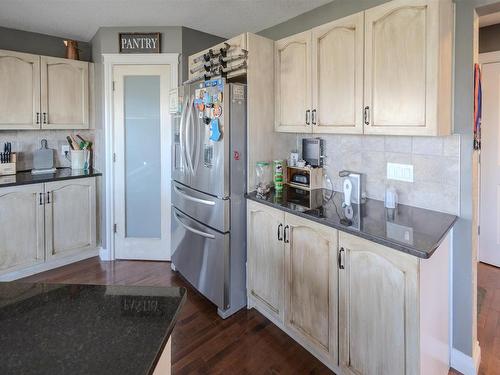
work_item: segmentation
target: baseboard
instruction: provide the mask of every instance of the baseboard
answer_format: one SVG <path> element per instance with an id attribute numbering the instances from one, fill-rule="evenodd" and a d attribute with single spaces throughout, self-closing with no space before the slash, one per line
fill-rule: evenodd
<path id="1" fill-rule="evenodd" d="M 21 269 L 1 275 L 0 276 L 0 281 L 12 281 L 37 274 L 43 272 L 47 271 L 67 265 L 76 262 L 97 256 L 101 250 L 98 248 L 82 251 L 76 254 L 62 258 L 52 260 L 39 264 Z"/>
<path id="2" fill-rule="evenodd" d="M 113 260 L 111 256 L 110 249 L 100 248 L 99 252 L 99 256 L 102 261 L 109 261 Z"/>
<path id="3" fill-rule="evenodd" d="M 451 367 L 465 375 L 477 375 L 479 367 L 481 357 L 481 353 L 479 344 L 477 341 L 473 349 L 473 357 L 469 356 L 458 350 L 453 347 L 451 354 Z"/>

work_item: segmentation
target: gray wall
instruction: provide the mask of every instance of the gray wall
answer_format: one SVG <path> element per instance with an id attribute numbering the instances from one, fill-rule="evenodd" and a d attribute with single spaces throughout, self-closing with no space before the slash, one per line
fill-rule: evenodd
<path id="1" fill-rule="evenodd" d="M 65 53 L 64 38 L 19 30 L 0 27 L 0 49 L 50 56 L 57 57 L 65 57 Z M 86 61 L 90 61 L 91 55 L 91 50 L 90 43 L 79 41 L 78 45 L 80 49 L 80 59 Z"/>
<path id="2" fill-rule="evenodd" d="M 455 66 L 454 107 L 454 133 L 460 134 L 460 217 L 454 229 L 453 246 L 453 347 L 472 357 L 473 345 L 472 341 L 473 333 L 473 296 L 472 221 L 472 155 L 473 83 L 473 22 L 474 8 L 494 3 L 499 0 L 456 0 Z M 386 0 L 336 0 L 285 22 L 261 31 L 259 34 L 273 39 L 278 39 L 380 4 Z"/>
<path id="3" fill-rule="evenodd" d="M 227 39 L 210 34 L 209 34 L 185 27 L 182 27 L 182 53 L 180 70 L 179 71 L 182 81 L 188 80 L 188 57 L 193 54 L 200 51 L 222 42 Z"/>
<path id="4" fill-rule="evenodd" d="M 183 82 L 187 77 L 187 56 L 200 50 L 207 48 L 225 39 L 185 27 L 175 26 L 145 27 L 136 26 L 138 27 L 100 27 L 90 42 L 92 49 L 92 57 L 95 64 L 95 85 L 96 89 L 95 102 L 96 121 L 95 140 L 96 144 L 101 145 L 104 151 L 105 139 L 104 120 L 104 89 L 102 55 L 104 53 L 119 53 L 118 33 L 122 32 L 159 32 L 162 34 L 161 45 L 161 53 L 177 53 L 181 54 L 181 63 L 179 67 L 179 83 Z M 101 178 L 101 185 L 98 190 L 99 204 L 102 208 L 100 216 L 100 227 L 102 242 L 102 246 L 106 248 L 106 231 L 105 194 L 100 192 L 105 192 L 105 178 Z M 95 164 L 97 168 L 105 174 L 105 152 L 101 152 Z"/>
<path id="5" fill-rule="evenodd" d="M 497 24 L 481 28 L 479 34 L 479 52 L 483 53 L 495 51 L 500 51 L 500 24 Z"/>

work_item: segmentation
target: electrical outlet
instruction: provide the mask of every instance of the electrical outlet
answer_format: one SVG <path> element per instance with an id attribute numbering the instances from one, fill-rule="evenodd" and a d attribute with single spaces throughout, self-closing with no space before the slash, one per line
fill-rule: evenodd
<path id="1" fill-rule="evenodd" d="M 70 149 L 69 145 L 62 145 L 61 148 L 61 155 L 64 157 L 66 154 L 67 153 L 69 154 Z"/>
<path id="2" fill-rule="evenodd" d="M 400 164 L 396 163 L 387 163 L 387 179 L 394 180 L 409 182 L 414 182 L 413 173 L 413 165 Z"/>

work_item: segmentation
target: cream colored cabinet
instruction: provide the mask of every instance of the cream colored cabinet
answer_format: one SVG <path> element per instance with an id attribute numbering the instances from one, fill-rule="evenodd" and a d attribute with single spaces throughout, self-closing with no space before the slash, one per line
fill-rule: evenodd
<path id="1" fill-rule="evenodd" d="M 36 55 L 0 50 L 0 130 L 7 129 L 40 129 L 40 58 Z"/>
<path id="2" fill-rule="evenodd" d="M 47 129 L 81 129 L 89 127 L 89 62 L 50 57 L 41 56 L 41 96 L 42 128 Z"/>
<path id="3" fill-rule="evenodd" d="M 322 361 L 331 366 L 336 366 L 338 357 L 338 327 L 337 323 L 338 301 L 337 242 L 337 231 L 333 229 L 252 201 L 247 202 L 247 280 L 248 306 L 256 308 Z"/>
<path id="4" fill-rule="evenodd" d="M 311 32 L 307 31 L 275 42 L 275 127 L 276 131 L 287 132 L 296 132 L 303 133 L 311 131 L 311 59 Z"/>
<path id="5" fill-rule="evenodd" d="M 363 132 L 363 119 L 362 115 L 363 95 L 363 12 L 331 22 L 313 29 L 275 42 L 275 92 L 276 96 L 275 113 L 275 130 L 282 132 L 319 133 L 342 133 L 359 134 Z"/>
<path id="6" fill-rule="evenodd" d="M 337 231 L 333 229 L 293 215 L 285 214 L 285 231 L 284 235 L 285 247 L 285 326 L 302 340 L 300 341 L 305 345 L 312 347 L 315 353 L 321 356 L 326 363 L 336 364 L 338 353 L 338 324 L 337 320 L 338 302 Z"/>
<path id="7" fill-rule="evenodd" d="M 421 0 L 396 0 L 365 11 L 365 134 L 426 135 L 448 135 L 451 130 L 451 95 L 453 11 L 451 1 Z"/>
<path id="8" fill-rule="evenodd" d="M 247 209 L 247 275 L 249 299 L 251 299 L 262 308 L 267 310 L 274 318 L 282 322 L 284 318 L 284 247 L 283 243 L 284 213 L 278 210 L 253 202 L 249 201 Z"/>
<path id="9" fill-rule="evenodd" d="M 43 184 L 35 184 L 31 185 L 10 187 L 0 189 L 0 273 L 12 271 L 44 262 L 44 216 L 43 193 Z"/>
<path id="10" fill-rule="evenodd" d="M 339 237 L 339 244 L 342 268 L 339 272 L 339 333 L 340 365 L 344 374 L 385 375 L 417 374 L 419 367 L 419 319 L 418 296 L 418 258 L 399 252 L 360 238 L 340 232 Z"/>
<path id="11" fill-rule="evenodd" d="M 362 108 L 363 104 L 363 35 L 364 21 L 363 12 L 346 17 L 312 29 L 312 94 L 311 121 L 313 133 L 338 133 L 361 134 L 363 130 Z"/>
<path id="12" fill-rule="evenodd" d="M 275 42 L 275 102 L 275 131 L 294 132 L 438 136 L 451 134 L 452 74 L 452 52 L 454 20 L 452 0 L 395 0 Z"/>
<path id="13" fill-rule="evenodd" d="M 46 201 L 45 212 L 45 233 L 46 253 L 47 259 L 64 256 L 77 252 L 90 249 L 95 248 L 96 244 L 96 209 L 95 178 L 85 178 L 70 180 L 45 183 L 45 197 Z"/>

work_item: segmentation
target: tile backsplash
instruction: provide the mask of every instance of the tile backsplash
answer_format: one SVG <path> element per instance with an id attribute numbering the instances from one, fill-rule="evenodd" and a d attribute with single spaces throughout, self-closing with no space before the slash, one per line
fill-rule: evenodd
<path id="1" fill-rule="evenodd" d="M 386 186 L 390 185 L 396 188 L 400 203 L 455 214 L 459 213 L 460 140 L 459 135 L 444 137 L 367 136 L 347 135 L 318 135 L 325 140 L 326 172 L 330 177 L 334 186 L 334 190 L 341 191 L 341 179 L 338 172 L 344 169 L 362 173 L 366 175 L 366 184 L 365 189 L 368 197 L 379 200 L 383 200 Z M 414 183 L 386 180 L 386 166 L 388 162 L 414 165 Z"/>
<path id="2" fill-rule="evenodd" d="M 100 170 L 102 158 L 99 140 L 103 137 L 96 137 L 98 130 L 30 130 L 8 131 L 0 131 L 0 148 L 6 142 L 12 142 L 12 151 L 17 153 L 17 163 L 16 167 L 18 171 L 28 170 L 32 169 L 33 163 L 33 152 L 40 148 L 40 143 L 42 139 L 47 139 L 48 143 L 48 147 L 55 150 L 55 167 L 70 167 L 70 162 L 61 153 L 61 146 L 68 144 L 66 138 L 69 135 L 73 135 L 80 134 L 83 138 L 93 142 L 92 161 L 92 166 Z"/>

